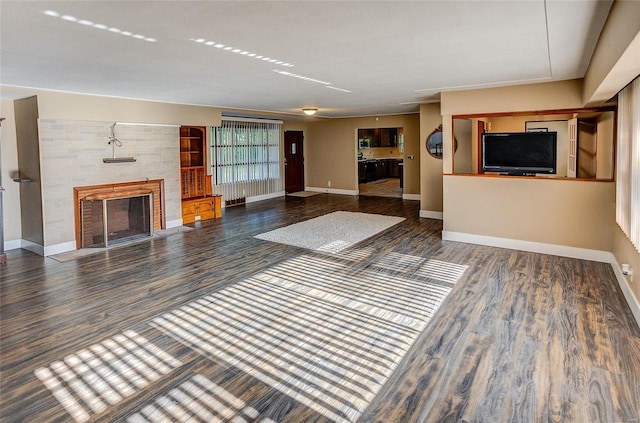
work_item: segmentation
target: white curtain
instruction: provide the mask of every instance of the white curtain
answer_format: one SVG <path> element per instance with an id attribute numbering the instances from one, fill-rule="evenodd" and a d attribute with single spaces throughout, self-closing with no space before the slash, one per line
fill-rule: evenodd
<path id="1" fill-rule="evenodd" d="M 618 131 L 616 178 L 616 221 L 623 231 L 629 238 L 636 249 L 640 252 L 640 78 L 637 78 L 618 94 Z"/>
<path id="2" fill-rule="evenodd" d="M 281 121 L 223 117 L 222 126 L 213 128 L 212 162 L 214 183 L 213 189 L 214 193 L 222 195 L 224 201 L 237 200 L 243 198 L 261 196 L 279 192 L 283 190 L 281 175 L 280 155 L 281 149 Z"/>

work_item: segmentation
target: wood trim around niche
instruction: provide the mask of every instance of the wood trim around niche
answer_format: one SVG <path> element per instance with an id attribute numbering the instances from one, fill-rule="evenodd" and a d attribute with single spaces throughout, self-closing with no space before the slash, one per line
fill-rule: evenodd
<path id="1" fill-rule="evenodd" d="M 566 180 L 609 182 L 615 181 L 617 158 L 617 150 L 616 146 L 617 142 L 617 104 L 613 105 L 610 104 L 599 107 L 568 109 L 561 109 L 509 112 L 480 113 L 466 114 L 451 115 L 451 130 L 452 136 L 455 140 L 454 119 L 473 119 L 499 117 L 528 116 L 544 115 L 585 113 L 614 112 L 613 139 L 612 164 L 612 177 L 600 179 L 592 178 L 565 178 Z M 477 160 L 478 172 L 473 174 L 465 173 L 458 174 L 454 173 L 453 158 L 452 154 L 452 173 L 443 173 L 443 175 L 488 176 L 495 176 L 486 174 L 481 169 L 482 153 L 480 136 L 477 140 L 471 140 L 477 142 L 478 155 Z M 559 180 L 564 178 L 546 178 Z M 524 176 L 521 178 L 531 178 L 531 176 Z M 541 179 L 545 178 L 537 177 Z"/>

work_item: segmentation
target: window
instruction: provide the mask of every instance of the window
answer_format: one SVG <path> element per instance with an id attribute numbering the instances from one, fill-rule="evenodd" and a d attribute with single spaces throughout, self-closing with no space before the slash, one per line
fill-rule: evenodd
<path id="1" fill-rule="evenodd" d="M 280 156 L 281 145 L 280 138 L 282 121 L 235 118 L 223 118 L 222 126 L 213 128 L 212 145 L 212 173 L 214 177 L 214 193 L 223 195 L 225 201 L 234 200 L 245 197 L 252 197 L 271 194 L 282 191 Z"/>
<path id="2" fill-rule="evenodd" d="M 638 251 L 640 252 L 640 78 L 637 78 L 618 94 L 618 141 L 616 182 L 616 221 Z"/>

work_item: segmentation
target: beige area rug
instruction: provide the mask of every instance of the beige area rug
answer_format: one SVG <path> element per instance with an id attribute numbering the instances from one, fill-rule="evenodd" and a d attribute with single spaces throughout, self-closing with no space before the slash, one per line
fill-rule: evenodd
<path id="1" fill-rule="evenodd" d="M 312 250 L 333 253 L 341 251 L 394 225 L 406 219 L 399 217 L 365 213 L 338 211 L 318 217 L 254 236 L 255 238 L 304 248 Z"/>
<path id="2" fill-rule="evenodd" d="M 51 258 L 59 262 L 65 262 L 92 255 L 98 253 L 119 248 L 149 241 L 153 239 L 163 238 L 175 234 L 194 230 L 194 228 L 183 226 L 173 228 L 155 231 L 152 237 L 141 238 L 116 244 L 107 248 L 84 248 L 48 256 L 48 258 Z"/>
<path id="3" fill-rule="evenodd" d="M 300 191 L 298 192 L 289 193 L 285 194 L 288 196 L 295 197 L 309 197 L 322 194 L 325 194 L 321 192 L 307 191 Z"/>

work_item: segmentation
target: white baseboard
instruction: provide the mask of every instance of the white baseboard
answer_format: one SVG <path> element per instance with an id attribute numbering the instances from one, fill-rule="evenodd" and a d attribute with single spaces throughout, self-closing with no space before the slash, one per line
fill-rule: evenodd
<path id="1" fill-rule="evenodd" d="M 355 190 L 351 190 L 335 189 L 331 188 L 309 187 L 305 187 L 305 191 L 319 192 L 326 193 L 334 194 L 347 195 L 357 196 L 359 191 Z"/>
<path id="2" fill-rule="evenodd" d="M 586 249 L 580 248 L 526 241 L 479 235 L 447 231 L 442 231 L 442 240 L 468 243 L 533 252 L 587 260 L 608 263 L 612 266 L 619 285 L 636 321 L 640 326 L 640 301 L 634 294 L 613 253 L 606 251 Z"/>
<path id="3" fill-rule="evenodd" d="M 42 256 L 44 256 L 44 248 L 43 246 L 27 240 L 22 239 L 21 242 L 21 248 L 25 249 L 32 252 Z"/>
<path id="4" fill-rule="evenodd" d="M 424 218 L 430 218 L 432 219 L 443 220 L 443 212 L 432 211 L 424 210 L 420 210 L 419 213 L 419 217 Z"/>
<path id="5" fill-rule="evenodd" d="M 5 251 L 22 248 L 22 239 L 18 239 L 16 240 L 5 241 L 4 245 L 4 249 Z"/>
<path id="6" fill-rule="evenodd" d="M 629 306 L 633 315 L 634 315 L 636 321 L 640 326 L 640 302 L 633 292 L 626 278 L 623 274 L 620 266 L 615 258 L 612 253 L 611 265 L 613 269 L 617 279 L 618 283 Z"/>
<path id="7" fill-rule="evenodd" d="M 76 250 L 76 241 L 71 241 L 63 243 L 47 246 L 46 247 L 24 239 L 16 240 L 11 242 L 11 249 L 15 249 L 22 248 L 29 251 L 42 256 L 47 256 L 64 252 Z"/>
<path id="8" fill-rule="evenodd" d="M 76 241 L 69 241 L 69 242 L 57 244 L 49 246 L 44 246 L 44 256 L 48 256 L 50 255 L 62 253 L 64 252 L 76 250 Z"/>
<path id="9" fill-rule="evenodd" d="M 526 251 L 594 261 L 607 263 L 611 263 L 612 253 L 607 251 L 596 250 L 573 247 L 512 239 L 480 235 L 447 231 L 442 231 L 442 239 L 448 241 L 454 241 L 475 244 Z"/>
<path id="10" fill-rule="evenodd" d="M 179 219 L 177 219 L 169 221 L 166 222 L 166 229 L 172 228 L 174 227 L 178 227 L 183 225 L 183 219 L 181 218 Z"/>
<path id="11" fill-rule="evenodd" d="M 249 197 L 246 198 L 246 203 L 250 203 L 265 200 L 274 198 L 283 197 L 286 195 L 285 191 L 281 191 L 279 192 L 278 192 L 267 194 L 257 196 Z"/>
<path id="12" fill-rule="evenodd" d="M 421 199 L 421 198 L 420 194 L 403 194 L 402 197 L 402 199 L 407 200 L 415 200 L 420 201 Z"/>

